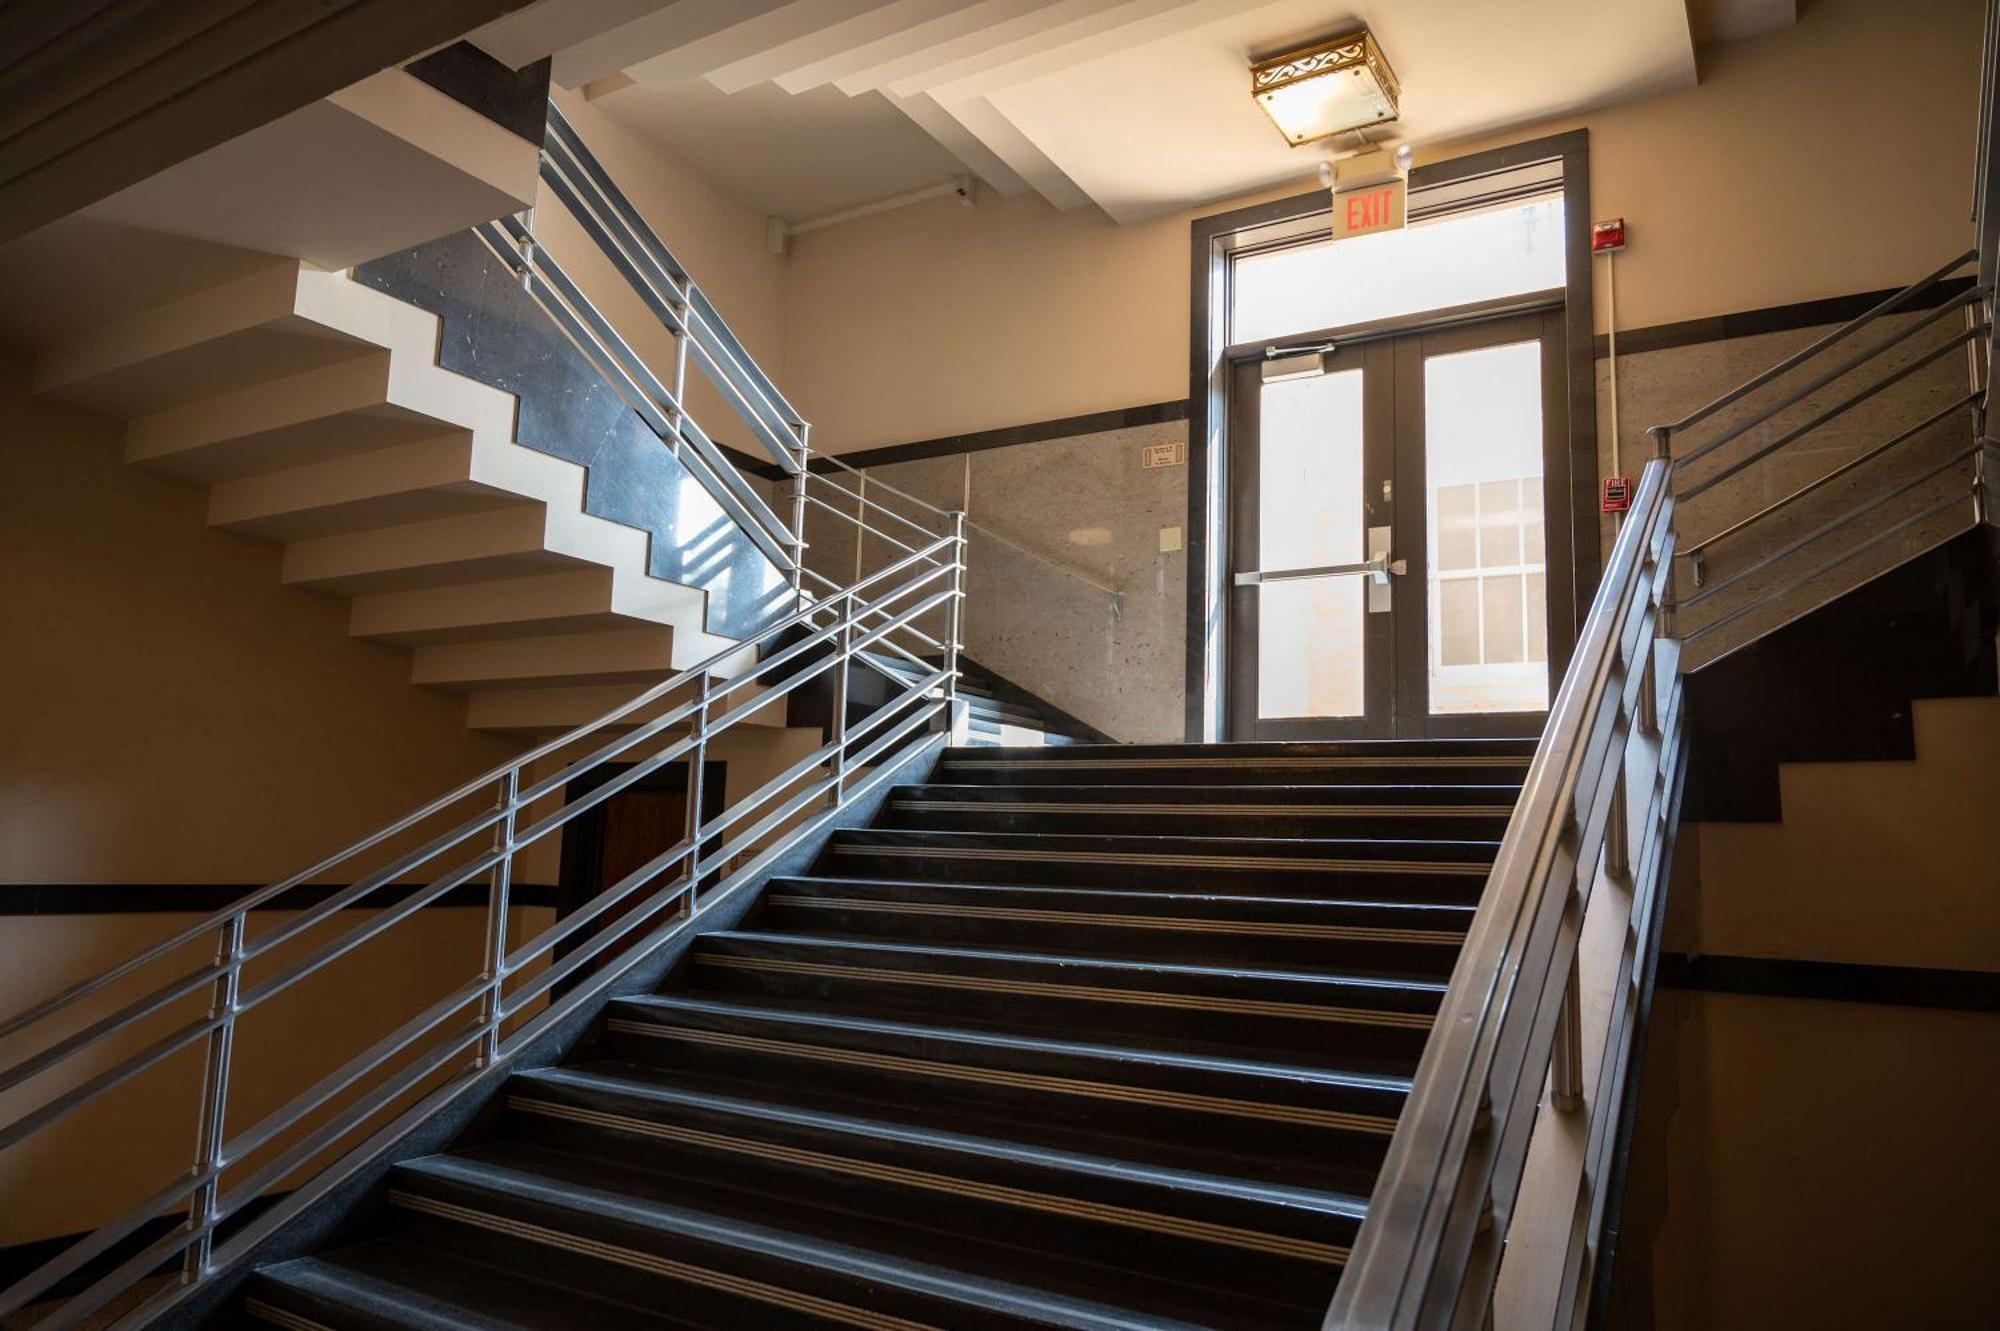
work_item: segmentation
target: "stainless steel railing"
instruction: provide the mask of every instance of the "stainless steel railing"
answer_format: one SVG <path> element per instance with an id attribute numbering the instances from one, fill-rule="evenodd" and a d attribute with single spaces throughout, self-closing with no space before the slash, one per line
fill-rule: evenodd
<path id="1" fill-rule="evenodd" d="M 591 723 L 536 747 L 319 861 L 0 1021 L 0 1043 L 26 1052 L 0 1066 L 0 1092 L 22 1108 L 0 1123 L 0 1152 L 58 1126 L 185 1050 L 202 1056 L 194 1160 L 163 1177 L 134 1206 L 0 1292 L 3 1317 L 116 1250 L 121 1260 L 37 1324 L 55 1331 L 74 1324 L 170 1261 L 183 1275 L 155 1304 L 209 1278 L 354 1172 L 396 1126 L 417 1122 L 510 1061 L 880 780 L 953 706 L 965 535 L 955 518 L 951 529 L 846 586 L 832 587 L 762 633 L 652 687 Z M 271 1110 L 248 1118 L 231 1111 L 233 1085 L 266 1078 L 268 1069 L 245 1065 L 238 1029 L 268 1003 L 465 888 L 483 889 L 486 925 L 476 964 L 446 992 Z M 530 931 L 509 898 L 523 858 L 550 851 L 565 825 L 619 792 L 671 766 L 684 771 L 688 815 L 679 841 L 565 915 Z M 820 678 L 830 679 L 833 702 L 828 740 L 716 813 L 703 812 L 707 757 L 738 725 Z M 917 679 L 860 720 L 848 719 L 848 673 L 865 652 L 890 653 L 912 666 Z M 281 1182 L 287 1198 L 218 1245 L 217 1231 Z M 338 883 L 266 928 L 252 929 L 252 912 L 291 905 L 308 888 Z M 176 1208 L 184 1216 L 167 1234 L 128 1251 L 142 1230 Z M 80 1027 L 71 1014 L 104 997 L 116 1006 Z M 915 626 L 934 614 L 946 621 L 942 639 Z M 318 1038 L 312 1022 L 287 1033 L 294 1044 Z M 169 1108 L 150 1098 L 131 1111 L 158 1115 Z M 187 954 L 211 942 L 213 956 L 190 966 Z M 919 646 L 939 647 L 943 664 L 924 662 Z"/>
<path id="2" fill-rule="evenodd" d="M 518 1059 L 705 913 L 873 787 L 953 716 L 962 632 L 966 519 L 881 483 L 850 489 L 826 473 L 852 472 L 834 459 L 812 469 L 807 426 L 553 107 L 542 177 L 677 341 L 672 383 L 663 382 L 538 242 L 529 219 L 513 218 L 475 228 L 483 242 L 792 584 L 794 609 L 755 634 L 331 854 L 0 1020 L 0 1153 L 63 1133 L 65 1150 L 87 1158 L 78 1134 L 117 1128 L 103 1113 L 190 1114 L 198 1126 L 191 1165 L 164 1171 L 128 1209 L 0 1291 L 0 1318 L 63 1288 L 66 1295 L 38 1325 L 57 1331 L 90 1316 L 169 1263 L 181 1277 L 119 1323 L 133 1325 L 235 1263 L 271 1232 L 359 1171 L 391 1140 Z M 466 971 L 276 1106 L 243 1108 L 282 1077 L 241 1036 L 320 978 L 391 942 L 412 947 L 426 908 L 457 903 L 470 891 L 485 911 L 478 949 L 461 957 Z M 524 862 L 548 867 L 567 825 L 638 782 L 678 770 L 688 810 L 679 841 L 562 915 L 538 926 L 514 897 Z M 704 790 L 710 758 L 760 716 L 810 685 L 829 695 L 826 742 L 713 810 Z M 784 521 L 685 408 L 689 359 L 706 372 L 790 479 L 791 521 Z M 881 567 L 843 579 L 805 565 L 807 511 L 829 513 L 890 551 Z M 888 656 L 907 668 L 881 705 L 851 717 L 849 681 L 854 666 L 883 673 L 871 656 Z M 291 1046 L 321 1038 L 328 1013 L 279 1012 Z M 192 1081 L 156 1083 L 187 1057 L 202 1065 Z M 253 1208 L 282 1186 L 284 1201 L 253 1216 Z"/>
<path id="3" fill-rule="evenodd" d="M 1686 757 L 1681 679 L 1692 644 L 1789 596 L 1811 595 L 1857 558 L 1959 504 L 1966 527 L 1980 518 L 1986 380 L 1983 350 L 1991 334 L 1991 288 L 1979 282 L 1947 287 L 1979 255 L 1966 253 L 1702 407 L 1650 432 L 1656 448 L 1617 539 L 1442 1006 L 1327 1326 L 1379 1328 L 1582 1326 L 1591 1291 L 1644 971 L 1655 949 Z M 1783 488 L 1784 493 L 1691 542 L 1680 539 L 1689 501 L 1774 458 L 1798 467 L 1797 444 L 1964 347 L 1968 390 L 1885 430 L 1888 437 Z M 1706 570 L 1713 552 L 1866 474 L 1873 490 L 1717 579 Z M 1769 581 L 1741 604 L 1690 628 L 1685 612 L 1763 573 Z M 1908 445 L 1966 412 L 1970 435 L 1913 460 Z M 1894 316 L 1903 321 L 1880 340 L 1833 361 L 1829 355 Z M 1798 568 L 1785 561 L 1831 537 L 1835 548 Z M 1682 469 L 1711 457 L 1727 459 L 1691 480 Z M 1676 592 L 1676 557 L 1684 558 L 1690 590 Z M 1538 1190 L 1531 1213 L 1517 1210 L 1525 1187 Z M 1565 1118 L 1566 1130 L 1537 1132 L 1538 1125 Z M 1955 314 L 1964 331 L 1939 338 Z M 1786 425 L 1784 413 L 1804 408 L 1805 420 Z M 1923 490 L 1945 478 L 1942 499 Z"/>
<path id="4" fill-rule="evenodd" d="M 1543 1089 L 1554 1066 L 1553 1097 L 1589 1119 L 1570 1169 L 1579 1206 L 1603 1204 L 1582 1181 L 1602 1177 L 1618 1114 L 1623 1051 L 1629 1051 L 1631 977 L 1654 945 L 1654 902 L 1663 888 L 1676 818 L 1683 759 L 1682 693 L 1674 645 L 1663 633 L 1662 611 L 1674 542 L 1669 462 L 1657 457 L 1648 464 L 1609 561 L 1449 986 L 1326 1326 L 1346 1328 L 1476 1327 L 1485 1325 Z M 1583 1060 L 1579 940 L 1589 911 L 1615 908 L 1629 920 L 1617 956 L 1589 958 L 1588 978 L 1618 988 L 1607 1028 L 1591 1037 L 1607 1056 Z"/>

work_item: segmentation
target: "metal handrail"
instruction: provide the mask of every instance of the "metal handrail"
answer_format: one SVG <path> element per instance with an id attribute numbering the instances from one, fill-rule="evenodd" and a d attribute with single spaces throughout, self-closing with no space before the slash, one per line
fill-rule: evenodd
<path id="1" fill-rule="evenodd" d="M 1921 293 L 1980 257 L 1976 247 L 1941 266 L 1763 372 L 1671 423 L 1648 429 L 1657 438 L 1671 436 L 1682 432 L 1817 356 L 1878 319 L 1901 308 Z"/>
<path id="2" fill-rule="evenodd" d="M 1575 973 L 1581 921 L 1595 894 L 1610 884 L 1629 896 L 1634 922 L 1662 885 L 1680 769 L 1680 678 L 1660 616 L 1673 542 L 1669 462 L 1657 457 L 1648 464 L 1586 620 L 1436 1019 L 1326 1325 L 1343 1328 L 1476 1327 L 1484 1321 L 1547 1071 L 1556 1067 L 1556 1097 L 1599 1120 L 1617 1112 L 1618 1087 L 1601 1084 L 1592 1098 L 1577 1084 L 1582 1059 L 1552 1057 L 1580 1038 Z M 1644 954 L 1650 936 L 1639 927 L 1625 934 L 1625 964 Z M 1590 1149 L 1608 1149 L 1607 1134 L 1598 1132 Z"/>
<path id="3" fill-rule="evenodd" d="M 967 541 L 962 515 L 952 514 L 946 530 L 875 571 L 810 599 L 748 640 L 724 648 L 591 721 L 493 768 L 284 880 L 253 891 L 159 943 L 0 1021 L 0 1037 L 38 1045 L 0 1068 L 0 1091 L 24 1093 L 81 1068 L 0 1126 L 0 1149 L 43 1131 L 183 1050 L 200 1045 L 205 1055 L 196 1158 L 130 1209 L 0 1291 L 0 1317 L 20 1308 L 128 1241 L 165 1211 L 185 1206 L 187 1218 L 60 1305 L 41 1325 L 57 1331 L 91 1314 L 167 1261 L 180 1261 L 184 1278 L 131 1316 L 140 1319 L 247 1254 L 260 1238 L 350 1176 L 384 1141 L 376 1120 L 399 1109 L 398 1124 L 470 1088 L 617 981 L 646 955 L 838 813 L 953 713 Z M 486 940 L 478 972 L 277 1108 L 239 1126 L 227 1114 L 239 1023 L 278 995 L 467 885 L 486 886 Z M 510 891 L 517 857 L 647 774 L 678 763 L 688 771 L 688 817 L 678 842 L 530 938 L 509 944 Z M 803 686 L 828 679 L 835 701 L 828 740 L 717 813 L 705 814 L 701 791 L 707 753 L 719 737 Z M 189 966 L 77 1031 L 60 1027 L 77 1003 L 143 977 L 208 937 L 217 940 L 213 960 Z M 921 667 L 864 718 L 848 721 L 849 672 L 885 650 Z M 302 887 L 336 878 L 375 851 L 389 859 L 252 938 L 248 916 Z M 208 1011 L 109 1059 L 78 1062 L 203 992 Z M 295 1185 L 284 1203 L 217 1246 L 216 1230 L 282 1180 Z M 273 967 L 279 946 L 331 926 L 342 909 L 359 905 L 370 913 Z M 943 648 L 943 664 L 923 661 L 900 637 Z M 940 612 L 947 622 L 942 643 L 913 625 Z M 424 830 L 442 819 L 453 825 L 427 838 Z M 575 795 L 579 779 L 610 773 Z"/>
<path id="4" fill-rule="evenodd" d="M 1984 384 L 1974 357 L 1970 393 L 1681 552 L 1676 533 L 1681 505 L 1962 345 L 1983 342 L 1990 332 L 1989 289 L 1969 289 L 1677 458 L 1670 453 L 1676 436 L 1820 357 L 1886 315 L 1906 310 L 1978 255 L 1963 255 L 1678 421 L 1650 430 L 1656 448 L 1615 544 L 1447 991 L 1326 1324 L 1344 1329 L 1490 1326 L 1503 1253 L 1544 1274 L 1559 1303 L 1554 1325 L 1581 1325 L 1604 1214 L 1603 1177 L 1615 1140 L 1631 1046 L 1630 981 L 1657 942 L 1658 903 L 1669 867 L 1684 769 L 1682 649 L 1966 501 L 1957 491 L 1885 523 L 1876 514 L 1976 457 L 1983 449 Z M 1874 494 L 1720 581 L 1700 586 L 1700 555 L 1970 408 L 1975 439 L 1940 459 L 1917 462 Z M 1881 361 L 1918 332 L 1963 308 L 1967 329 L 1676 495 L 1677 471 L 1843 378 Z M 1600 901 L 1630 912 L 1615 965 L 1593 961 L 1598 1079 L 1585 1087 L 1579 938 L 1585 915 Z M 1747 604 L 1690 630 L 1677 614 L 1867 519 L 1867 533 Z M 1507 1247 L 1531 1140 L 1564 1170 L 1552 1195 L 1572 1206 L 1538 1219 L 1535 1241 Z M 1676 553 L 1694 557 L 1698 590 L 1676 601 L 1669 596 Z M 1586 1130 L 1536 1134 L 1548 1117 L 1587 1114 Z"/>

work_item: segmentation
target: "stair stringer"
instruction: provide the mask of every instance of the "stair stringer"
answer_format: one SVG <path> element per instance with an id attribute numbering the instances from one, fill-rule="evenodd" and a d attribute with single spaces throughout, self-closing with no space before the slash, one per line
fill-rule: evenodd
<path id="1" fill-rule="evenodd" d="M 647 532 L 585 510 L 586 467 L 515 441 L 516 397 L 438 365 L 439 316 L 331 272 L 292 260 L 133 314 L 42 351 L 33 375 L 36 390 L 125 418 L 127 462 L 209 485 L 209 523 L 283 544 L 285 582 L 351 598 L 350 633 L 410 647 L 413 682 L 467 690 L 592 685 L 630 692 L 724 651 L 736 640 L 706 630 L 707 592 L 652 576 Z M 717 673 L 729 675 L 752 658 L 748 648 Z M 467 724 L 483 729 L 476 704 Z"/>

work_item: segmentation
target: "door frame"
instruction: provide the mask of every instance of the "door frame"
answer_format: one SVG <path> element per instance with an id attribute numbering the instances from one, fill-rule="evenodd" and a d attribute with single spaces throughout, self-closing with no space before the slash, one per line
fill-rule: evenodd
<path id="1" fill-rule="evenodd" d="M 1255 694 L 1230 685 L 1255 679 L 1259 660 L 1254 598 L 1231 586 L 1227 594 L 1227 657 L 1222 691 L 1230 740 L 1324 740 L 1350 738 L 1516 737 L 1539 730 L 1546 713 L 1433 714 L 1428 709 L 1428 534 L 1423 367 L 1426 357 L 1524 341 L 1560 344 L 1565 336 L 1561 291 L 1554 290 L 1303 334 L 1300 343 L 1333 343 L 1321 373 L 1364 370 L 1364 486 L 1386 477 L 1394 481 L 1394 502 L 1385 510 L 1366 492 L 1367 525 L 1387 525 L 1395 532 L 1392 553 L 1408 570 L 1394 579 L 1395 609 L 1364 621 L 1366 715 L 1356 718 L 1257 718 L 1251 708 Z M 1247 442 L 1227 453 L 1227 571 L 1259 565 L 1259 391 L 1242 391 L 1265 356 L 1261 344 L 1229 348 L 1228 437 Z M 1542 357 L 1544 514 L 1558 512 L 1570 499 L 1570 460 L 1558 411 L 1562 408 L 1566 355 Z M 1545 637 L 1551 701 L 1574 644 L 1576 620 L 1563 612 L 1566 602 L 1551 593 Z M 1544 560 L 1548 588 L 1560 588 L 1571 580 L 1573 534 L 1568 525 L 1544 521 Z"/>
<path id="2" fill-rule="evenodd" d="M 1228 382 L 1231 373 L 1227 329 L 1231 256 L 1279 232 L 1293 242 L 1326 233 L 1331 201 L 1324 189 L 1302 194 L 1193 221 L 1191 229 L 1191 295 L 1185 690 L 1186 738 L 1192 742 L 1217 742 L 1229 733 L 1226 691 L 1228 639 Z M 1568 503 L 1548 510 L 1551 523 L 1566 506 L 1571 563 L 1568 597 L 1551 595 L 1551 677 L 1559 679 L 1568 662 L 1555 656 L 1558 637 L 1570 644 L 1594 593 L 1601 569 L 1599 519 L 1594 501 L 1598 468 L 1592 262 L 1589 247 L 1590 210 L 1587 129 L 1576 130 L 1415 168 L 1410 177 L 1413 210 L 1419 210 L 1418 192 L 1433 190 L 1454 200 L 1437 212 L 1505 198 L 1512 178 L 1536 168 L 1559 171 L 1564 205 L 1565 281 L 1561 292 L 1568 441 Z"/>

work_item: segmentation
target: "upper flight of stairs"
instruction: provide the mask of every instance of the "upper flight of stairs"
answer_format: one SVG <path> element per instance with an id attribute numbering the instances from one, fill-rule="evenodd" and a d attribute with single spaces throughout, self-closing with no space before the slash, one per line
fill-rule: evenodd
<path id="1" fill-rule="evenodd" d="M 963 744 L 980 747 L 1065 744 L 1106 737 L 961 656 L 957 696 L 966 705 Z M 860 653 L 873 670 L 898 689 L 907 689 L 918 682 L 921 674 L 907 659 L 880 652 Z M 870 704 L 857 703 L 849 724 L 865 716 Z"/>
<path id="2" fill-rule="evenodd" d="M 283 543 L 285 583 L 350 598 L 352 635 L 409 647 L 413 682 L 470 693 L 469 723 L 480 728 L 533 730 L 580 724 L 640 687 L 725 649 L 731 640 L 705 632 L 705 593 L 649 575 L 647 533 L 585 511 L 586 468 L 515 442 L 515 396 L 438 366 L 438 317 L 337 274 L 285 260 L 243 277 L 123 316 L 39 351 L 32 372 L 35 392 L 125 419 L 128 462 L 208 486 L 210 525 Z"/>
<path id="3" fill-rule="evenodd" d="M 1531 740 L 1337 744 L 949 749 L 923 783 L 894 789 L 873 827 L 837 832 L 807 874 L 770 880 L 738 927 L 699 936 L 658 993 L 613 1001 L 566 1065 L 518 1072 L 477 1127 L 444 1154 L 403 1162 L 322 1253 L 259 1270 L 238 1301 L 244 1324 L 299 1328 L 869 1327 L 1316 1328 L 1362 1221 L 1373 1180 L 1534 747 Z"/>

